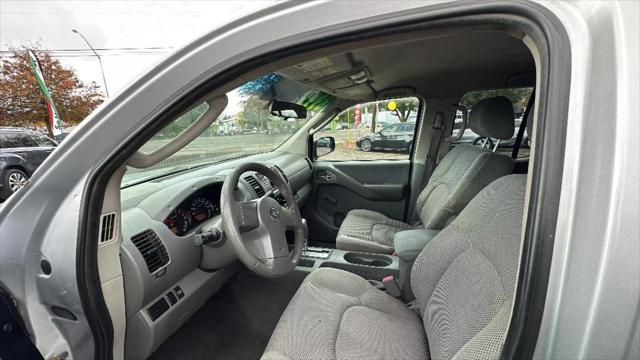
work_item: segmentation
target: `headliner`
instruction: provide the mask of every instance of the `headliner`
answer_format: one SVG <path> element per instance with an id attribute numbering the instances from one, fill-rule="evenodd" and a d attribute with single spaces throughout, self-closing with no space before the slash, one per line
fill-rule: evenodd
<path id="1" fill-rule="evenodd" d="M 427 97 L 459 96 L 470 90 L 501 88 L 506 86 L 510 77 L 526 74 L 527 82 L 518 85 L 533 85 L 535 70 L 535 64 L 530 51 L 520 39 L 501 31 L 486 30 L 443 32 L 416 40 L 406 40 L 407 34 L 402 35 L 404 39 L 382 45 L 353 44 L 350 48 L 355 50 L 337 53 L 325 48 L 325 56 L 315 55 L 313 60 L 305 61 L 278 71 L 283 76 L 344 99 L 360 100 L 416 94 Z M 363 71 L 367 74 L 364 83 L 356 84 L 349 76 L 361 76 Z M 405 88 L 404 91 L 386 94 L 379 92 L 395 88 Z"/>

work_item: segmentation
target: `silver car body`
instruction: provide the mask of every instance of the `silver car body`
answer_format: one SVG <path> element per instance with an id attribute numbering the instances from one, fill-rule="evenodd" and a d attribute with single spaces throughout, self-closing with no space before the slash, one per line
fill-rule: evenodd
<path id="1" fill-rule="evenodd" d="M 157 116 L 168 110 L 178 98 L 231 67 L 255 56 L 278 49 L 353 30 L 472 8 L 477 9 L 492 6 L 533 6 L 556 17 L 570 39 L 571 53 L 570 96 L 560 203 L 545 309 L 534 358 L 628 358 L 640 352 L 640 296 L 639 165 L 637 102 L 639 95 L 639 33 L 637 17 L 640 7 L 637 2 L 545 2 L 530 4 L 523 2 L 372 2 L 364 7 L 360 1 L 338 2 L 280 3 L 220 27 L 172 54 L 94 112 L 59 147 L 36 172 L 27 187 L 8 200 L 0 210 L 0 286 L 10 292 L 41 353 L 47 358 L 67 352 L 74 358 L 91 358 L 94 353 L 94 343 L 84 314 L 76 279 L 80 276 L 74 260 L 79 251 L 78 239 L 83 223 L 82 210 L 89 178 L 97 167 L 109 161 L 125 143 L 142 133 Z M 65 321 L 51 314 L 50 304 L 58 304 L 78 314 L 78 321 Z M 285 144 L 289 151 L 301 151 L 304 142 L 293 140 Z M 53 272 L 49 275 L 42 274 L 40 263 L 44 257 L 50 262 Z"/>

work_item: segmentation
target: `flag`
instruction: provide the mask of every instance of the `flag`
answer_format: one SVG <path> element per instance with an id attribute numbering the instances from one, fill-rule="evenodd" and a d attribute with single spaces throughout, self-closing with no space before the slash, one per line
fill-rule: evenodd
<path id="1" fill-rule="evenodd" d="M 49 122 L 50 128 L 54 137 L 59 137 L 62 133 L 62 122 L 54 102 L 51 94 L 48 88 L 45 83 L 43 73 L 35 54 L 32 50 L 28 51 L 31 69 L 46 99 L 49 116 Z"/>

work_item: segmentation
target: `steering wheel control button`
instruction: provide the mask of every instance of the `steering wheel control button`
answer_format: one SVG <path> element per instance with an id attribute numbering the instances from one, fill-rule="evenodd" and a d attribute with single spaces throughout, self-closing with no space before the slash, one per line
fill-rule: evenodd
<path id="1" fill-rule="evenodd" d="M 241 232 L 248 232 L 255 229 L 259 227 L 258 208 L 258 203 L 254 201 L 250 201 L 241 203 L 239 207 L 240 217 L 240 224 L 239 228 Z"/>
<path id="2" fill-rule="evenodd" d="M 270 207 L 269 212 L 269 217 L 275 222 L 279 221 L 280 217 L 280 213 L 278 209 L 274 207 Z"/>

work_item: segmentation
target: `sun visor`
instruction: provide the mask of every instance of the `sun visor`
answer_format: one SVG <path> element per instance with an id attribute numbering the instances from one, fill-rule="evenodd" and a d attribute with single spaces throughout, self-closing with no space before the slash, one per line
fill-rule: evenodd
<path id="1" fill-rule="evenodd" d="M 304 62 L 282 70 L 278 72 L 287 78 L 306 83 L 317 81 L 321 79 L 352 70 L 352 66 L 346 55 L 338 55 L 336 56 L 318 58 L 310 61 Z"/>

